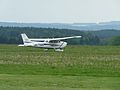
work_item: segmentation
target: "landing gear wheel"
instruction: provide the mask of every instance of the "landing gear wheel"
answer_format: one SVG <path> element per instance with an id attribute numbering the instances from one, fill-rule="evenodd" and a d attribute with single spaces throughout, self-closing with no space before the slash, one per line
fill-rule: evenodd
<path id="1" fill-rule="evenodd" d="M 62 49 L 55 49 L 55 51 L 61 52 L 65 51 Z"/>

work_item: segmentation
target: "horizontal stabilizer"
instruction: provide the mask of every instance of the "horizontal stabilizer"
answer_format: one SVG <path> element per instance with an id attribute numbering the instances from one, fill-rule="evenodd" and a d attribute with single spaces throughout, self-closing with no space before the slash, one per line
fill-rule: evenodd
<path id="1" fill-rule="evenodd" d="M 24 46 L 24 44 L 20 44 L 17 46 Z"/>

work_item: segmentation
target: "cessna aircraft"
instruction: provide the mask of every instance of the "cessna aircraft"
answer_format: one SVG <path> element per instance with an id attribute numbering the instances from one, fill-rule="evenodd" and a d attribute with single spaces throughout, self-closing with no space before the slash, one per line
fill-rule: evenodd
<path id="1" fill-rule="evenodd" d="M 62 40 L 70 39 L 75 38 L 81 38 L 81 36 L 74 36 L 70 37 L 56 38 L 40 39 L 33 39 L 31 38 L 30 40 L 24 32 L 22 35 L 21 33 L 22 39 L 24 44 L 17 45 L 20 46 L 31 46 L 36 47 L 45 48 L 45 50 L 51 49 L 51 48 L 56 50 L 54 51 L 63 51 L 63 48 L 67 46 L 67 42 L 61 41 Z"/>

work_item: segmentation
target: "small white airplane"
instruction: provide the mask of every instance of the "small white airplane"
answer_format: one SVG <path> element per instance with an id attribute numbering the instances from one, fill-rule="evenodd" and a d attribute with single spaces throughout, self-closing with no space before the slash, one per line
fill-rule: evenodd
<path id="1" fill-rule="evenodd" d="M 63 48 L 67 46 L 67 42 L 61 41 L 62 40 L 70 39 L 75 38 L 80 38 L 83 36 L 74 36 L 70 37 L 56 38 L 40 39 L 33 39 L 32 37 L 30 40 L 25 33 L 21 34 L 22 38 L 24 44 L 17 45 L 20 46 L 31 46 L 36 47 L 45 48 L 45 50 L 51 49 L 55 49 L 55 51 L 63 51 Z"/>

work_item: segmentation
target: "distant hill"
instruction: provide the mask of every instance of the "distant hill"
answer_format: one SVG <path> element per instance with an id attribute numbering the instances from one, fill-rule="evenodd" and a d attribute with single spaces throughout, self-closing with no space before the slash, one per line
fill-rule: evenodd
<path id="1" fill-rule="evenodd" d="M 104 30 L 94 31 L 90 31 L 88 32 L 96 36 L 97 36 L 102 39 L 103 38 L 109 38 L 117 36 L 120 36 L 120 30 L 114 30 L 110 29 L 112 30 Z"/>
<path id="2" fill-rule="evenodd" d="M 7 26 L 12 27 L 29 27 L 44 28 L 53 28 L 62 29 L 66 29 L 81 30 L 93 31 L 100 30 L 109 29 L 113 29 L 120 30 L 120 21 L 113 21 L 111 22 L 107 22 L 93 23 L 74 23 L 70 24 L 64 23 L 22 23 L 8 22 L 0 22 L 0 26 L 7 27 Z"/>
<path id="3" fill-rule="evenodd" d="M 97 31 L 88 31 L 86 32 L 96 36 L 100 39 L 100 44 L 103 45 L 120 45 L 120 30 L 101 30 Z"/>

